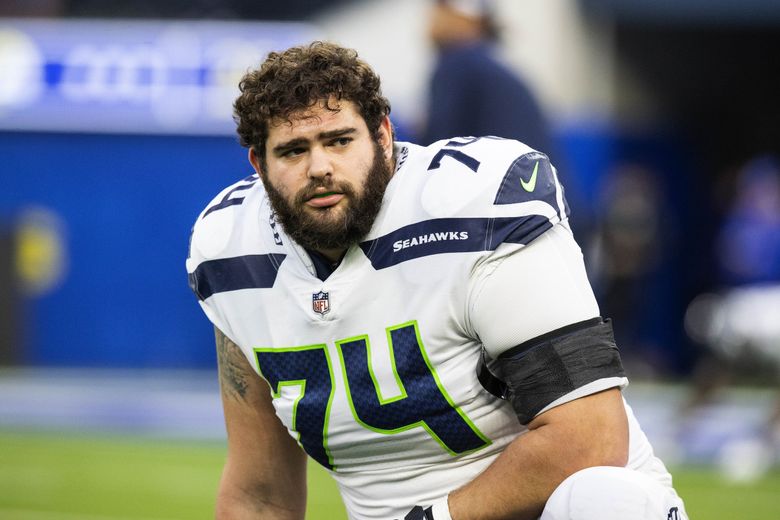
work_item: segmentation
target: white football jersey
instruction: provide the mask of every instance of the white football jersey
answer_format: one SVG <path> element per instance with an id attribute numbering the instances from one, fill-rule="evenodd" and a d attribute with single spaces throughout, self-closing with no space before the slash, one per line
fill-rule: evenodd
<path id="1" fill-rule="evenodd" d="M 513 439 L 525 432 L 510 404 L 493 396 L 480 385 L 476 373 L 483 346 L 493 355 L 560 326 L 598 315 L 579 252 L 568 227 L 565 196 L 547 157 L 516 141 L 488 137 L 445 140 L 426 147 L 396 142 L 396 169 L 373 227 L 362 243 L 350 247 L 336 271 L 321 281 L 307 252 L 289 239 L 275 219 L 261 182 L 255 174 L 222 191 L 205 209 L 194 226 L 187 267 L 192 287 L 209 319 L 241 348 L 252 366 L 269 383 L 276 414 L 310 457 L 330 470 L 339 485 L 350 519 L 400 519 L 415 505 L 428 505 L 480 474 Z M 631 426 L 630 466 L 650 473 L 669 486 L 672 481 L 628 409 Z M 541 281 L 521 286 L 511 280 L 556 278 L 574 278 L 581 298 L 547 294 Z M 553 405 L 608 388 L 627 384 L 624 378 L 605 378 L 591 383 L 556 401 Z M 506 259 L 535 258 L 540 270 L 532 262 L 521 277 L 511 275 Z M 544 260 L 562 250 L 576 252 L 549 262 Z M 528 312 L 510 312 L 517 305 Z M 564 268 L 552 271 L 558 261 Z"/>

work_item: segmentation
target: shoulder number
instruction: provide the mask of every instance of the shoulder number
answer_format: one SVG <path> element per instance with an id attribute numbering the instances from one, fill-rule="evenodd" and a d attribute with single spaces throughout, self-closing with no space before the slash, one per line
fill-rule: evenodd
<path id="1" fill-rule="evenodd" d="M 434 156 L 427 169 L 429 171 L 437 169 L 441 166 L 441 162 L 444 157 L 449 157 L 463 164 L 476 173 L 480 165 L 480 161 L 458 149 L 483 139 L 503 140 L 503 138 L 492 136 L 486 136 L 484 137 L 463 137 L 452 139 L 445 144 Z"/>
<path id="2" fill-rule="evenodd" d="M 258 181 L 258 176 L 254 174 L 242 180 L 247 184 L 240 184 L 227 192 L 220 201 L 207 208 L 203 214 L 204 218 L 212 212 L 235 205 L 239 205 L 243 203 L 245 197 L 239 196 L 233 196 L 234 194 L 239 193 L 251 188 Z"/>

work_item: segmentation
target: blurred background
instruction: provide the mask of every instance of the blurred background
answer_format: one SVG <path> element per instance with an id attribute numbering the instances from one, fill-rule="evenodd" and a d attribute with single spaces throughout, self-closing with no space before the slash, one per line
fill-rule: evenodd
<path id="1" fill-rule="evenodd" d="M 287 0 L 281 3 L 240 0 L 0 0 L 0 517 L 26 519 L 87 518 L 209 518 L 224 449 L 224 432 L 217 390 L 212 329 L 187 286 L 184 264 L 190 229 L 198 213 L 221 188 L 252 173 L 234 132 L 231 109 L 241 75 L 270 52 L 315 39 L 329 39 L 355 48 L 381 75 L 398 139 L 423 143 L 456 135 L 500 135 L 522 139 L 550 155 L 567 190 L 574 229 L 605 316 L 611 316 L 632 384 L 627 393 L 647 434 L 674 472 L 692 518 L 780 518 L 780 392 L 780 70 L 771 58 L 780 54 L 780 4 L 773 0 L 503 0 L 492 2 L 407 0 Z M 310 518 L 344 518 L 332 485 L 314 470 Z"/>

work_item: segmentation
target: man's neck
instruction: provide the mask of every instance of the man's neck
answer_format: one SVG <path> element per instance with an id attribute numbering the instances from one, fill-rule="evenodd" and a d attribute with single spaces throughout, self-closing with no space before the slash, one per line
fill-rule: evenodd
<path id="1" fill-rule="evenodd" d="M 321 280 L 326 280 L 338 267 L 343 256 L 337 257 L 335 261 L 316 250 L 307 250 L 315 270 L 315 275 Z"/>
<path id="2" fill-rule="evenodd" d="M 321 249 L 316 251 L 327 260 L 333 264 L 338 264 L 343 257 L 347 249 Z"/>

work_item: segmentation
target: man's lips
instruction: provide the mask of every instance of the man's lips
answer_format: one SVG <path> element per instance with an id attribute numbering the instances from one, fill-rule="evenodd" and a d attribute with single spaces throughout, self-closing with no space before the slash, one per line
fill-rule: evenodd
<path id="1" fill-rule="evenodd" d="M 307 200 L 306 204 L 313 207 L 319 208 L 323 208 L 333 206 L 337 204 L 345 195 L 341 193 L 327 192 L 324 193 L 315 195 Z"/>

